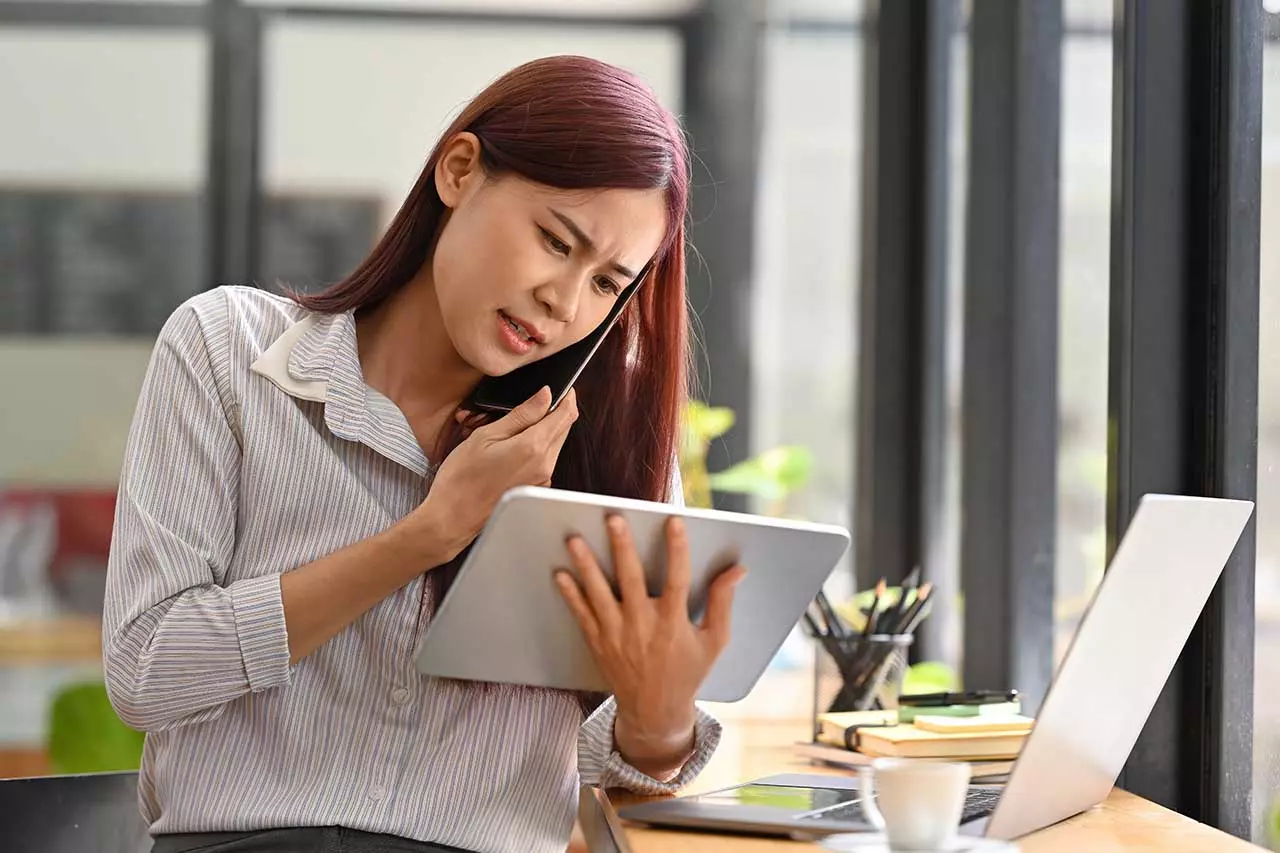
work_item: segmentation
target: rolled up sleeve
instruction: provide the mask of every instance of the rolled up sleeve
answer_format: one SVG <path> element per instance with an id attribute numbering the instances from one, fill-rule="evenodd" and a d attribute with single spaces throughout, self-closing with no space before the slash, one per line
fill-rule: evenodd
<path id="1" fill-rule="evenodd" d="M 251 691 L 264 691 L 290 681 L 288 643 L 278 574 L 244 578 L 227 584 L 227 572 L 235 547 L 241 450 L 227 381 L 219 381 L 211 351 L 220 351 L 219 334 L 226 335 L 225 297 L 213 291 L 188 301 L 169 318 L 156 341 L 131 428 L 119 488 L 107 575 L 103 628 L 104 669 L 109 696 L 120 718 L 136 729 L 154 731 L 216 718 L 228 702 Z"/>
<path id="2" fill-rule="evenodd" d="M 582 784 L 603 788 L 622 788 L 641 795 L 655 795 L 674 794 L 694 780 L 713 756 L 721 738 L 721 727 L 718 721 L 700 707 L 696 709 L 694 748 L 692 754 L 673 778 L 665 780 L 655 778 L 642 772 L 627 762 L 617 750 L 614 737 L 614 725 L 616 718 L 616 706 L 614 698 L 610 697 L 584 722 L 579 731 L 578 750 L 579 777 Z"/>

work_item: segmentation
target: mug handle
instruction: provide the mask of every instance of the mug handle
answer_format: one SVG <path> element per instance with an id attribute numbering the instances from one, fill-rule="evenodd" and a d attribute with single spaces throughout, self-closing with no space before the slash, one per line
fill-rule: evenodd
<path id="1" fill-rule="evenodd" d="M 876 831 L 881 832 L 885 831 L 885 822 L 875 803 L 874 796 L 874 770 L 869 766 L 862 766 L 858 768 L 859 788 L 863 795 L 860 801 L 860 805 L 865 819 Z"/>

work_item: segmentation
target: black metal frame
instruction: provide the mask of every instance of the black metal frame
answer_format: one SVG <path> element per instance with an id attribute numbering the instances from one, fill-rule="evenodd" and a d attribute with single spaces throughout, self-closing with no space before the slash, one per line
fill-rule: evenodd
<path id="1" fill-rule="evenodd" d="M 528 25 L 560 25 L 582 27 L 616 27 L 678 29 L 687 25 L 690 19 L 684 16 L 625 14 L 615 16 L 603 15 L 577 15 L 550 10 L 537 12 L 468 11 L 460 8 L 445 9 L 413 8 L 365 8 L 273 4 L 256 5 L 250 0 L 249 6 L 264 15 L 343 20 L 479 24 Z"/>
<path id="2" fill-rule="evenodd" d="M 1025 708 L 1034 713 L 1047 691 L 1053 667 L 1054 546 L 1056 534 L 1059 180 L 1059 119 L 1062 16 L 1060 0 L 974 0 L 970 32 L 971 90 L 962 419 L 961 570 L 964 591 L 964 684 L 972 688 L 1016 688 L 1023 691 Z"/>
<path id="3" fill-rule="evenodd" d="M 855 570 L 859 588 L 869 589 L 882 577 L 897 583 L 917 565 L 948 599 L 956 593 L 956 579 L 941 577 L 940 566 L 928 564 L 931 542 L 941 539 L 945 473 L 948 190 L 948 130 L 950 125 L 949 44 L 960 14 L 956 0 L 872 0 L 866 8 L 861 233 L 857 423 L 855 434 Z M 928 632 L 913 655 L 930 655 Z M 946 607 L 934 611 L 945 619 Z"/>
<path id="4" fill-rule="evenodd" d="M 87 0 L 52 2 L 45 0 L 23 0 L 23 2 L 0 2 L 0 24 L 51 27 L 63 26 L 85 28 L 121 27 L 136 28 L 189 29 L 203 27 L 206 19 L 206 10 L 204 6 L 153 2 L 104 3 Z"/>
<path id="5" fill-rule="evenodd" d="M 262 56 L 263 13 L 235 0 L 213 0 L 209 8 L 210 67 L 211 95 L 207 165 L 206 216 L 206 286 L 253 283 L 260 263 L 260 225 L 263 220 L 263 197 L 259 169 L 261 136 Z"/>
<path id="6" fill-rule="evenodd" d="M 1108 494 L 1108 552 L 1112 554 L 1143 494 L 1161 492 L 1254 499 L 1256 492 L 1262 23 L 1260 4 L 1251 0 L 1120 0 L 1116 48 L 1110 419 L 1113 425 Z M 1255 534 L 1249 525 L 1188 642 L 1126 766 L 1120 783 L 1130 790 L 1247 839 L 1251 832 Z"/>
<path id="7" fill-rule="evenodd" d="M 689 241 L 696 249 L 688 259 L 689 302 L 700 319 L 702 356 L 698 364 L 698 386 L 709 403 L 733 408 L 738 416 L 734 427 L 708 450 L 708 467 L 715 471 L 747 458 L 753 450 L 751 433 L 752 385 L 751 318 L 754 252 L 741 236 L 754 232 L 761 112 L 763 34 L 754 5 L 737 0 L 708 0 L 683 26 L 684 120 L 693 156 Z M 739 512 L 750 508 L 742 495 L 716 494 L 716 507 Z"/>

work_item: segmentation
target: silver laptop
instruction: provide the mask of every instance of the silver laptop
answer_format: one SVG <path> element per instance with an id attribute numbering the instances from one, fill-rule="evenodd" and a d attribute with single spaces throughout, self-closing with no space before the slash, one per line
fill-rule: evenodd
<path id="1" fill-rule="evenodd" d="M 1108 796 L 1180 652 L 1253 511 L 1252 502 L 1149 494 L 1144 497 L 1079 627 L 1005 786 L 972 785 L 961 826 L 961 834 L 1011 840 L 1068 818 L 1099 804 Z M 810 838 L 871 829 L 863 817 L 856 778 L 787 773 L 709 793 L 637 805 L 618 812 L 625 819 L 656 825 Z"/>

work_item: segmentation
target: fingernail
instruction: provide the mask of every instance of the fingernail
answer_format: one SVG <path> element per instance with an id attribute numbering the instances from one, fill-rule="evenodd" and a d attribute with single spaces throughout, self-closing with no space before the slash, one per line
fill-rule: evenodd
<path id="1" fill-rule="evenodd" d="M 624 528 L 624 522 L 620 515 L 610 514 L 607 518 L 607 523 L 611 530 L 615 532 L 622 532 Z"/>

